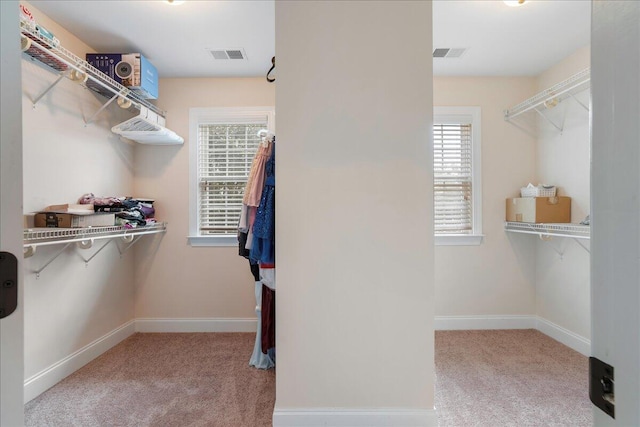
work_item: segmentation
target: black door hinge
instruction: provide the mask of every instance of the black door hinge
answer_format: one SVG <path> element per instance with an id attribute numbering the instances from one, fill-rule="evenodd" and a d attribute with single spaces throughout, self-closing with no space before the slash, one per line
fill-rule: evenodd
<path id="1" fill-rule="evenodd" d="M 589 394 L 591 402 L 610 416 L 615 419 L 615 401 L 614 388 L 615 384 L 614 377 L 614 368 L 611 366 L 594 357 L 589 357 L 589 371 L 590 375 L 589 382 Z"/>

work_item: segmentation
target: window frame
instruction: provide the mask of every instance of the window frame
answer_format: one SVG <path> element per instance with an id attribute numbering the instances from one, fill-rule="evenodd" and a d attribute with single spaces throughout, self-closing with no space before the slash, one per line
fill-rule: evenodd
<path id="1" fill-rule="evenodd" d="M 481 137 L 481 107 L 477 106 L 434 106 L 433 117 L 433 124 L 471 124 L 472 178 L 472 234 L 434 234 L 434 239 L 435 245 L 440 246 L 457 245 L 468 246 L 481 245 L 484 236 L 482 232 L 482 206 Z"/>
<path id="2" fill-rule="evenodd" d="M 200 220 L 198 211 L 199 197 L 198 170 L 199 128 L 200 124 L 220 124 L 247 123 L 266 118 L 268 131 L 274 133 L 275 125 L 275 108 L 271 106 L 265 107 L 224 107 L 190 108 L 189 113 L 189 226 L 188 245 L 196 247 L 238 246 L 237 235 L 199 235 Z"/>

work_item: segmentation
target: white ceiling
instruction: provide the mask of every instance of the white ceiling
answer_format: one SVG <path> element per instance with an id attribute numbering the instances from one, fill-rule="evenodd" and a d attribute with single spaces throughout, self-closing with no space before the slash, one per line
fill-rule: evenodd
<path id="1" fill-rule="evenodd" d="M 159 0 L 106 0 L 76 1 L 33 0 L 29 2 L 100 53 L 140 52 L 156 66 L 161 77 L 202 77 L 265 76 L 271 65 L 271 59 L 275 54 L 275 23 L 274 2 L 270 0 L 248 1 L 204 1 L 188 0 L 176 7 Z M 434 48 L 467 48 L 461 58 L 434 58 L 434 75 L 537 75 L 590 41 L 590 0 L 529 0 L 521 7 L 512 8 L 497 0 L 434 0 L 433 5 Z M 246 54 L 247 60 L 214 60 L 209 50 L 242 48 Z M 380 61 L 389 60 L 391 52 L 381 54 Z M 363 7 L 366 14 L 366 2 L 362 2 Z M 415 54 L 432 54 L 428 51 Z"/>

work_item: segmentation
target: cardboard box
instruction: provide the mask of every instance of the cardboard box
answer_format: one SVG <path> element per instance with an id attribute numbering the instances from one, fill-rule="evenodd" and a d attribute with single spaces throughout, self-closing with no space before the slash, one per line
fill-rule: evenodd
<path id="1" fill-rule="evenodd" d="M 28 213 L 23 215 L 23 228 L 26 229 L 34 228 L 35 227 L 34 222 L 34 213 Z"/>
<path id="2" fill-rule="evenodd" d="M 78 215 L 66 213 L 46 212 L 42 212 L 34 214 L 34 227 L 38 228 L 43 227 L 72 228 L 79 228 L 95 226 L 115 226 L 115 214 L 111 213 L 84 215 Z"/>
<path id="3" fill-rule="evenodd" d="M 540 197 L 512 198 L 506 199 L 506 221 L 515 222 L 540 223 L 567 223 L 571 222 L 571 197 L 556 196 L 554 197 Z"/>
<path id="4" fill-rule="evenodd" d="M 157 99 L 158 95 L 158 73 L 156 68 L 144 57 L 139 53 L 98 53 L 94 54 L 86 54 L 86 61 L 91 65 L 117 82 L 127 87 L 133 92 L 145 99 Z M 114 94 L 107 91 L 101 86 L 89 79 L 87 82 L 87 86 L 100 93 L 109 92 L 105 94 L 110 97 Z"/>
<path id="5" fill-rule="evenodd" d="M 58 205 L 51 205 L 46 207 L 39 212 L 69 213 L 79 215 L 89 215 L 94 213 L 94 205 L 90 204 L 62 204 Z"/>

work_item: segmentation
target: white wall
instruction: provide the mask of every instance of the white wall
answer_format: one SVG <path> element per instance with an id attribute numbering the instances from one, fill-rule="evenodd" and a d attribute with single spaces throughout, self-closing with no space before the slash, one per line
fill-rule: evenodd
<path id="1" fill-rule="evenodd" d="M 593 190 L 592 261 L 591 271 L 592 277 L 593 343 L 591 355 L 614 367 L 615 380 L 615 420 L 594 407 L 594 426 L 640 426 L 640 321 L 640 120 L 640 2 L 606 1 L 597 0 L 593 3 L 592 52 L 593 115 L 592 148 L 593 153 L 591 173 Z"/>
<path id="2" fill-rule="evenodd" d="M 24 312 L 24 288 L 21 253 L 22 249 L 22 153 L 21 102 L 21 68 L 19 54 L 19 30 L 16 16 L 19 12 L 17 1 L 2 1 L 0 5 L 0 41 L 2 56 L 0 63 L 0 200 L 0 247 L 3 252 L 9 252 L 17 258 L 17 308 L 12 314 L 4 313 L 5 317 L 0 320 L 0 426 L 21 426 L 24 422 L 22 406 L 22 389 L 24 370 L 23 342 Z M 5 272 L 7 261 L 3 261 L 2 266 Z"/>
<path id="3" fill-rule="evenodd" d="M 436 315 L 441 320 L 456 316 L 470 316 L 474 317 L 512 315 L 532 315 L 535 309 L 534 304 L 534 242 L 530 239 L 504 232 L 505 208 L 505 198 L 517 196 L 520 186 L 535 178 L 535 138 L 512 124 L 504 120 L 504 110 L 530 96 L 535 90 L 535 79 L 527 77 L 435 77 L 433 85 L 434 91 L 434 106 L 480 106 L 482 111 L 482 157 L 483 231 L 485 236 L 480 246 L 436 246 L 435 251 L 435 299 Z"/>
<path id="4" fill-rule="evenodd" d="M 589 252 L 572 239 L 555 238 L 550 241 L 537 240 L 536 261 L 536 315 L 586 340 L 590 340 L 590 291 Z M 560 124 L 564 119 L 564 128 L 562 133 L 541 118 L 538 123 L 537 160 L 537 181 L 557 185 L 559 195 L 572 197 L 572 209 L 571 222 L 580 223 L 590 211 L 590 137 L 589 112 L 570 98 L 547 112 L 550 118 Z M 590 47 L 586 46 L 538 76 L 538 92 L 546 89 L 589 67 Z M 588 107 L 590 100 L 590 90 L 585 90 L 575 97 Z M 590 241 L 581 241 L 588 247 Z"/>
<path id="5" fill-rule="evenodd" d="M 32 101 L 56 79 L 56 75 L 29 59 L 22 59 L 22 88 L 24 199 L 24 212 L 32 212 L 52 204 L 75 203 L 82 194 L 92 192 L 99 196 L 133 195 L 133 145 L 119 140 L 110 130 L 111 126 L 133 115 L 124 113 L 114 106 L 105 110 L 92 125 L 85 126 L 84 120 L 97 111 L 105 100 L 65 78 L 33 108 Z M 86 266 L 78 254 L 88 258 L 99 246 L 79 252 L 72 246 L 50 264 L 38 277 L 31 271 L 40 269 L 62 246 L 39 247 L 35 255 L 24 262 L 25 316 L 25 378 L 29 380 L 91 343 L 132 320 L 134 316 L 133 252 L 121 257 L 113 242 Z M 92 49 L 44 16 L 31 5 L 27 5 L 38 21 L 55 34 L 65 46 L 81 57 Z M 36 390 L 27 392 L 27 398 L 33 397 Z"/>
<path id="6" fill-rule="evenodd" d="M 278 66 L 276 117 L 278 122 L 277 175 L 277 358 L 275 425 L 436 425 L 433 409 L 433 300 L 432 156 L 431 147 L 432 85 L 431 56 L 415 54 L 431 49 L 431 2 L 276 2 L 276 39 Z M 380 61 L 380 52 L 395 51 L 394 61 Z"/>
<path id="7" fill-rule="evenodd" d="M 189 140 L 189 109 L 195 107 L 275 106 L 275 87 L 263 78 L 193 78 L 189 79 L 161 79 L 159 89 L 159 104 L 167 113 L 167 126 L 185 138 L 185 145 L 164 147 L 137 145 L 135 155 L 135 193 L 156 199 L 156 217 L 169 223 L 168 229 L 159 246 L 154 242 L 141 242 L 136 253 L 136 317 L 148 319 L 220 318 L 243 319 L 255 318 L 254 279 L 250 272 L 248 261 L 238 255 L 238 247 L 192 247 L 187 244 L 189 212 L 189 144 L 197 142 Z M 152 257 L 146 256 L 146 252 L 154 252 Z"/>

